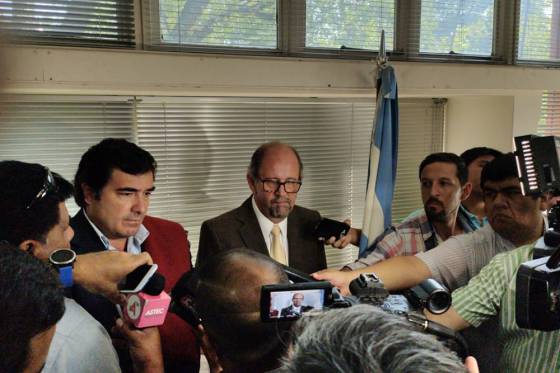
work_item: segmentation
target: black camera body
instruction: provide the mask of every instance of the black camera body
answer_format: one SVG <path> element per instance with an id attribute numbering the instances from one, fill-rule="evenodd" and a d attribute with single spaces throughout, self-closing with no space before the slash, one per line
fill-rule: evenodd
<path id="1" fill-rule="evenodd" d="M 560 280 L 560 268 L 551 269 L 546 265 L 550 257 L 544 257 L 523 263 L 519 268 L 516 278 L 516 321 L 519 327 L 529 329 L 548 331 L 560 329 L 560 300 L 559 296 Z"/>
<path id="2" fill-rule="evenodd" d="M 521 328 L 549 331 L 560 329 L 560 304 L 559 300 L 560 286 L 560 205 L 556 204 L 548 211 L 549 228 L 535 246 L 533 253 L 533 260 L 522 263 L 518 270 L 516 278 L 516 323 Z M 560 195 L 560 137 L 527 135 L 515 137 L 515 154 L 522 193 L 526 195 L 538 196 L 548 193 L 556 196 Z"/>

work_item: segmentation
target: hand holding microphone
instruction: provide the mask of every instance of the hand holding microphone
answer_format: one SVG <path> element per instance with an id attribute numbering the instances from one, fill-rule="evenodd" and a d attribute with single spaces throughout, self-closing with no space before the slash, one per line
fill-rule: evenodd
<path id="1" fill-rule="evenodd" d="M 123 317 L 137 328 L 143 328 L 161 325 L 164 323 L 171 300 L 170 296 L 163 290 L 165 286 L 165 277 L 157 272 L 157 264 L 152 265 L 144 265 L 139 267 L 128 275 L 124 287 L 121 292 L 126 295 L 126 303 L 124 308 Z"/>

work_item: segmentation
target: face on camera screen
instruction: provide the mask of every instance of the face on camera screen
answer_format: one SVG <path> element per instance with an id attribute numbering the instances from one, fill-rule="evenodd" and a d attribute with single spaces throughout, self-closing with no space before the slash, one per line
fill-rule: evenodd
<path id="1" fill-rule="evenodd" d="M 270 292 L 270 301 L 269 318 L 273 319 L 286 318 L 298 318 L 304 313 L 313 310 L 322 310 L 324 305 L 325 295 L 325 289 L 311 289 L 309 290 L 296 290 L 274 291 Z"/>

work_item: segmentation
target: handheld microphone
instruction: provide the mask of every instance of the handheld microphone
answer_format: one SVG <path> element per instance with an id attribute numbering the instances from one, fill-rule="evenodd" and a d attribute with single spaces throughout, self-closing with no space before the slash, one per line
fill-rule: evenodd
<path id="1" fill-rule="evenodd" d="M 201 322 L 201 320 L 195 308 L 195 296 L 197 291 L 198 281 L 198 274 L 195 268 L 192 270 L 184 273 L 173 288 L 171 294 L 172 301 L 170 311 L 177 315 L 191 326 L 196 329 Z"/>
<path id="2" fill-rule="evenodd" d="M 153 275 L 140 292 L 134 293 L 127 295 L 127 300 L 125 308 L 124 317 L 137 328 L 143 328 L 161 325 L 164 323 L 171 300 L 170 296 L 163 290 L 165 286 L 165 277 L 156 272 Z"/>

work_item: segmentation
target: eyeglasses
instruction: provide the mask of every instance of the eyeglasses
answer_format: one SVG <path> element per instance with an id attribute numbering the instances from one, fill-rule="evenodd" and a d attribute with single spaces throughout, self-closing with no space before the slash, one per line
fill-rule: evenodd
<path id="1" fill-rule="evenodd" d="M 57 186 L 53 175 L 49 169 L 45 167 L 46 175 L 42 187 L 35 196 L 32 200 L 26 207 L 26 209 L 30 209 L 34 204 L 44 198 L 48 194 L 57 190 Z"/>
<path id="2" fill-rule="evenodd" d="M 302 181 L 289 180 L 287 181 L 281 182 L 275 179 L 261 179 L 257 179 L 262 182 L 264 191 L 269 192 L 277 192 L 282 185 L 286 193 L 296 193 L 301 189 Z"/>
<path id="3" fill-rule="evenodd" d="M 492 201 L 497 198 L 498 194 L 502 194 L 504 198 L 505 198 L 511 201 L 515 201 L 519 200 L 523 197 L 522 193 L 520 189 L 516 187 L 507 187 L 509 188 L 498 189 L 500 190 L 490 189 L 483 189 L 483 199 Z"/>

